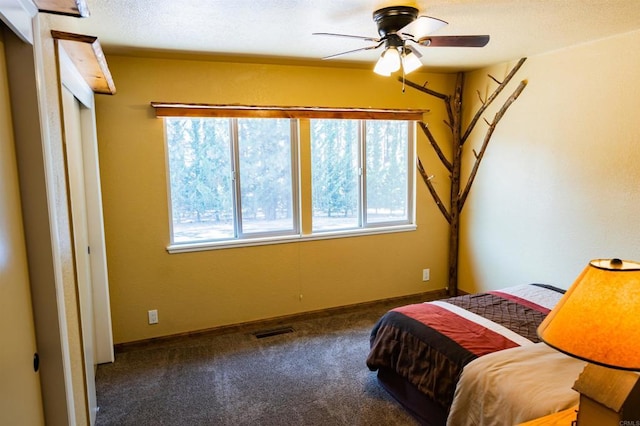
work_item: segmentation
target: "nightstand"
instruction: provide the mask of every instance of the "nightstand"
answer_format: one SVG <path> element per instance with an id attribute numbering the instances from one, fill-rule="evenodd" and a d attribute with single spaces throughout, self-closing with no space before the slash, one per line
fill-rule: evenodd
<path id="1" fill-rule="evenodd" d="M 576 421 L 577 415 L 578 406 L 577 405 L 568 409 L 555 413 L 533 420 L 521 424 L 518 426 L 568 426 L 575 425 L 574 421 Z"/>

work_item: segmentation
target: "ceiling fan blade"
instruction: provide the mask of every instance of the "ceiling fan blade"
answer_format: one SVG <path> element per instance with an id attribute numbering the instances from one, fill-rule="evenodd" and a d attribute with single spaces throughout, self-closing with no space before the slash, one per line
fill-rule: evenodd
<path id="1" fill-rule="evenodd" d="M 440 19 L 422 15 L 399 30 L 398 33 L 403 35 L 408 38 L 417 40 L 442 28 L 448 24 L 447 22 Z"/>
<path id="2" fill-rule="evenodd" d="M 312 35 L 317 35 L 330 36 L 348 38 L 354 38 L 366 41 L 369 41 L 377 43 L 381 41 L 379 38 L 370 37 L 354 35 L 344 34 L 333 33 L 319 32 L 315 32 L 317 33 L 312 33 Z"/>
<path id="3" fill-rule="evenodd" d="M 362 48 L 347 51 L 328 56 L 321 58 L 324 60 L 331 59 L 340 56 L 360 51 L 371 50 L 376 49 L 382 46 L 383 42 L 380 42 L 379 44 Z"/>
<path id="4" fill-rule="evenodd" d="M 431 36 L 423 37 L 418 40 L 418 44 L 427 47 L 484 47 L 490 40 L 490 35 L 462 35 L 460 36 Z"/>

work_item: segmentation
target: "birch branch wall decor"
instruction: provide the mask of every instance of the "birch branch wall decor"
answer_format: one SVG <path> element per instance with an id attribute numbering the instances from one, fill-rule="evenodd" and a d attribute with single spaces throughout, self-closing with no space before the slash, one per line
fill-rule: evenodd
<path id="1" fill-rule="evenodd" d="M 502 82 L 490 75 L 488 77 L 499 85 L 486 100 L 477 92 L 482 105 L 475 114 L 464 131 L 462 129 L 462 99 L 464 80 L 464 73 L 457 74 L 455 91 L 453 95 L 446 95 L 427 88 L 426 84 L 420 85 L 410 81 L 399 78 L 406 85 L 443 101 L 447 111 L 448 118 L 445 123 L 451 132 L 451 159 L 448 159 L 426 123 L 419 121 L 419 125 L 436 154 L 444 166 L 448 170 L 451 183 L 448 208 L 434 186 L 432 180 L 433 176 L 426 171 L 419 157 L 417 161 L 417 168 L 431 195 L 439 209 L 449 224 L 448 284 L 447 291 L 450 296 L 456 296 L 458 292 L 458 254 L 459 232 L 459 218 L 490 140 L 498 124 L 508 109 L 522 92 L 528 82 L 523 79 L 498 111 L 491 122 L 483 118 L 483 114 L 507 85 L 525 62 L 526 58 L 521 58 L 508 74 Z M 461 170 L 463 147 L 481 117 L 488 127 L 481 147 L 479 152 L 472 150 L 475 159 L 470 173 L 464 186 L 461 185 Z"/>

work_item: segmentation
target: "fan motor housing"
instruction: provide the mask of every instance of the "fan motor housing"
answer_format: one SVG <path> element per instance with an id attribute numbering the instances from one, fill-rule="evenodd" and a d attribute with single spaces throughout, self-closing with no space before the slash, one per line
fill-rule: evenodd
<path id="1" fill-rule="evenodd" d="M 379 35 L 382 37 L 395 33 L 410 23 L 417 19 L 419 12 L 417 8 L 406 6 L 392 6 L 376 10 L 373 14 L 373 18 L 377 25 Z"/>

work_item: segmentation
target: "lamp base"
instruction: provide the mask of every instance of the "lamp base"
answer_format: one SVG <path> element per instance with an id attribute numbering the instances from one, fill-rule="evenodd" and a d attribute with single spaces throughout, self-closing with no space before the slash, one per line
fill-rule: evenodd
<path id="1" fill-rule="evenodd" d="M 613 369 L 592 364 L 587 364 L 585 368 L 572 388 L 580 393 L 580 400 L 577 421 L 577 426 L 621 426 L 625 421 L 633 422 L 629 424 L 640 424 L 640 374 L 633 372 Z"/>

